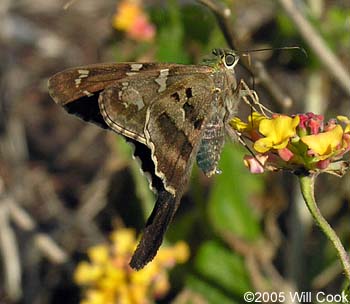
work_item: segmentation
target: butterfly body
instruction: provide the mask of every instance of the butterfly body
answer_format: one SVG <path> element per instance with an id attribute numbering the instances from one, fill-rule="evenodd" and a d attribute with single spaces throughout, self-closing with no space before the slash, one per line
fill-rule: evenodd
<path id="1" fill-rule="evenodd" d="M 238 103 L 236 91 L 237 86 L 233 68 L 238 63 L 238 57 L 231 51 L 218 49 L 214 51 L 215 59 L 202 65 L 189 65 L 158 63 L 118 63 L 93 65 L 69 69 L 54 75 L 49 81 L 49 91 L 52 98 L 69 112 L 79 116 L 83 119 L 95 123 L 104 128 L 112 130 L 124 136 L 134 147 L 134 155 L 141 160 L 141 169 L 148 173 L 151 188 L 157 192 L 158 196 L 153 212 L 148 220 L 141 240 L 130 263 L 133 268 L 139 269 L 152 260 L 161 244 L 165 232 L 179 204 L 188 182 L 195 159 L 204 173 L 209 176 L 217 172 L 217 165 L 224 142 L 225 128 L 229 119 L 233 116 Z"/>

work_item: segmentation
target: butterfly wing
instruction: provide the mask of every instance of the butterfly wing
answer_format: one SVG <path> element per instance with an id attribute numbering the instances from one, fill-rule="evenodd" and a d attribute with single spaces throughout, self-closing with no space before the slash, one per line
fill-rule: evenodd
<path id="1" fill-rule="evenodd" d="M 101 64 L 66 70 L 53 76 L 49 81 L 49 93 L 57 103 L 65 107 L 67 111 L 89 121 L 122 134 L 135 146 L 134 155 L 141 159 L 141 168 L 151 174 L 151 185 L 158 191 L 158 197 L 153 211 L 147 222 L 143 235 L 130 263 L 133 268 L 139 269 L 152 260 L 162 242 L 165 231 L 175 212 L 188 181 L 190 173 L 206 122 L 211 115 L 213 108 L 211 101 L 214 95 L 215 87 L 212 77 L 213 69 L 207 66 L 196 66 L 160 64 L 116 64 Z"/>
<path id="2" fill-rule="evenodd" d="M 152 159 L 156 165 L 156 174 L 164 180 L 165 188 L 168 192 L 175 194 L 177 188 L 185 185 L 182 181 L 188 174 L 198 149 L 202 134 L 207 121 L 211 117 L 213 110 L 213 105 L 212 100 L 215 94 L 215 86 L 213 80 L 206 75 L 201 74 L 197 75 L 189 75 L 168 88 L 166 92 L 158 97 L 147 110 L 144 132 L 146 140 L 146 144 L 151 150 Z M 166 175 L 165 172 L 171 172 Z"/>
<path id="3" fill-rule="evenodd" d="M 164 234 L 178 206 L 189 179 L 193 162 L 197 153 L 202 134 L 207 120 L 211 117 L 213 109 L 212 100 L 215 88 L 212 79 L 206 75 L 189 75 L 171 86 L 162 94 L 154 100 L 147 111 L 144 132 L 146 140 L 146 145 L 150 148 L 151 156 L 155 166 L 154 173 L 162 182 L 158 191 L 158 197 L 153 211 L 147 222 L 143 235 L 130 263 L 133 268 L 140 269 L 153 259 L 162 242 Z"/>
<path id="4" fill-rule="evenodd" d="M 101 64 L 95 64 L 72 68 L 70 68 L 56 74 L 49 79 L 48 86 L 50 95 L 55 101 L 57 103 L 64 106 L 85 96 L 101 92 L 104 89 L 116 81 L 134 73 L 139 73 L 143 71 L 152 71 L 160 64 L 154 63 L 103 63 Z"/>
<path id="5" fill-rule="evenodd" d="M 137 84 L 137 79 L 148 79 L 150 83 L 155 83 L 160 74 L 160 71 L 169 69 L 169 64 L 155 63 L 106 63 L 104 64 L 96 64 L 67 69 L 52 76 L 48 82 L 48 87 L 49 93 L 56 103 L 64 107 L 70 113 L 78 116 L 84 120 L 94 123 L 104 128 L 109 128 L 102 116 L 99 109 L 98 101 L 100 93 L 110 86 L 119 81 L 123 83 L 130 81 Z M 169 78 L 198 71 L 203 73 L 210 72 L 211 68 L 204 66 L 191 66 L 176 64 L 172 64 L 170 69 Z M 156 89 L 151 99 L 158 93 Z M 141 93 L 147 90 L 147 86 Z"/>

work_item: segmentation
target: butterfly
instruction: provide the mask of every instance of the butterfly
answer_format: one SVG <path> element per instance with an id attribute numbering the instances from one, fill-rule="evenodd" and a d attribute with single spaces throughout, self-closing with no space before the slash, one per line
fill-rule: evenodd
<path id="1" fill-rule="evenodd" d="M 105 129 L 111 130 L 125 137 L 126 141 L 134 146 L 134 156 L 141 160 L 141 169 L 148 174 L 150 186 L 157 194 L 157 199 L 153 210 L 147 221 L 140 241 L 130 261 L 130 266 L 137 270 L 142 268 L 153 259 L 162 242 L 166 230 L 174 215 L 189 182 L 192 167 L 195 161 L 203 172 L 208 176 L 218 173 L 218 164 L 222 148 L 224 144 L 226 131 L 230 132 L 228 123 L 235 113 L 242 93 L 241 86 L 237 83 L 234 69 L 240 59 L 237 53 L 227 49 L 214 49 L 212 58 L 205 60 L 201 65 L 187 65 L 168 63 L 104 63 L 71 68 L 58 73 L 51 77 L 48 83 L 49 93 L 55 102 L 65 108 L 67 112 L 78 116 L 86 121 L 94 123 Z"/>

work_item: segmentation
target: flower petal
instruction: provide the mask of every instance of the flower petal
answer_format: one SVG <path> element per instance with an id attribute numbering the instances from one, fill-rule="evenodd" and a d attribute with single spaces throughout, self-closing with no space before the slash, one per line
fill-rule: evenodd
<path id="1" fill-rule="evenodd" d="M 266 162 L 268 158 L 268 156 L 266 155 L 257 155 L 254 157 L 250 155 L 246 155 L 244 158 L 244 164 L 248 167 L 250 172 L 255 174 L 259 174 L 264 172 L 264 168 L 263 166 Z"/>
<path id="2" fill-rule="evenodd" d="M 259 132 L 265 136 L 265 140 L 260 139 L 256 142 L 261 141 L 257 146 L 265 146 L 267 150 L 263 151 L 265 152 L 272 148 L 277 149 L 282 149 L 286 147 L 291 137 L 295 136 L 296 132 L 296 128 L 299 123 L 299 115 L 292 118 L 288 116 L 281 116 L 276 117 L 272 119 L 264 119 L 260 121 L 259 128 Z M 263 152 L 258 150 L 257 150 L 259 152 Z M 268 146 L 270 143 L 270 147 Z"/>
<path id="3" fill-rule="evenodd" d="M 332 155 L 335 150 L 342 145 L 343 130 L 341 126 L 337 124 L 332 130 L 318 134 L 305 136 L 301 138 L 301 141 L 305 143 L 309 148 L 312 152 L 318 155 L 320 160 L 323 160 L 327 158 Z"/>
<path id="4" fill-rule="evenodd" d="M 229 123 L 231 127 L 235 130 L 240 131 L 238 132 L 243 132 L 247 129 L 248 125 L 247 123 L 243 122 L 240 118 L 236 117 L 233 117 Z"/>

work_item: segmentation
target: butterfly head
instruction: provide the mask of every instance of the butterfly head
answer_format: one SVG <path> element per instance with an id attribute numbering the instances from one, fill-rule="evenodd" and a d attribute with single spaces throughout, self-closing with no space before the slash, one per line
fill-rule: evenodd
<path id="1" fill-rule="evenodd" d="M 215 48 L 217 49 L 213 49 L 212 53 L 220 60 L 220 62 L 225 68 L 233 70 L 237 64 L 239 60 L 239 56 L 235 51 L 228 49 Z"/>

